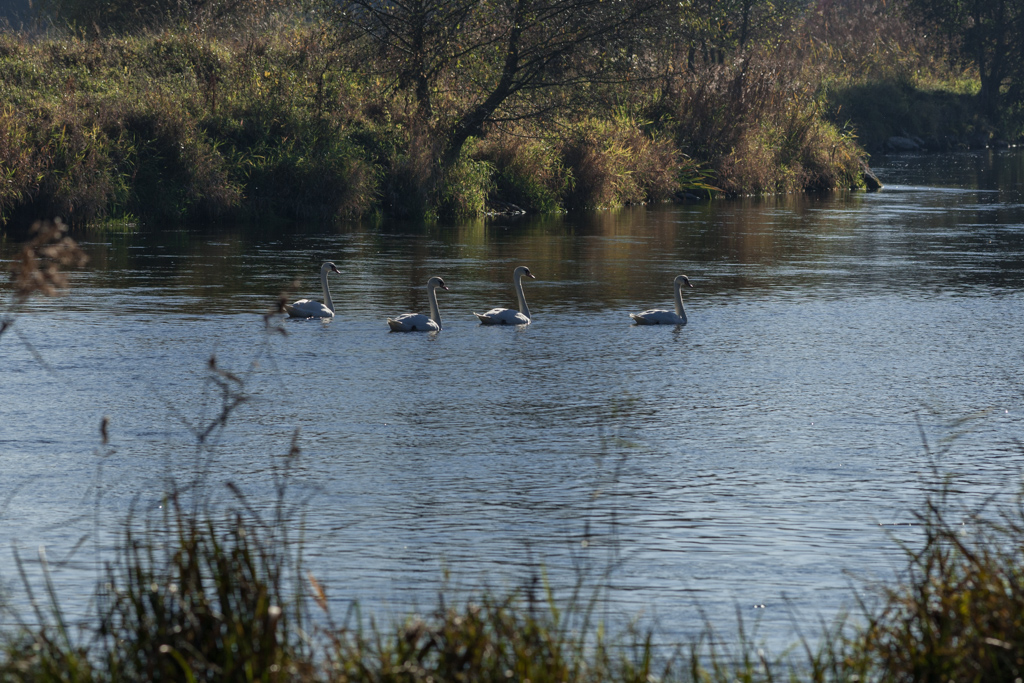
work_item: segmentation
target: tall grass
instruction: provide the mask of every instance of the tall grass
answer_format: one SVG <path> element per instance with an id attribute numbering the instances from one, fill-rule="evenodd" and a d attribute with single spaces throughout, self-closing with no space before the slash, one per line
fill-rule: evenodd
<path id="1" fill-rule="evenodd" d="M 553 106 L 544 118 L 494 126 L 471 145 L 457 167 L 438 172 L 438 154 L 451 114 L 463 107 L 456 74 L 434 101 L 435 115 L 429 122 L 418 121 L 413 103 L 371 73 L 343 35 L 317 14 L 296 15 L 265 9 L 213 18 L 223 3 L 195 3 L 193 23 L 160 21 L 144 32 L 98 35 L 86 29 L 61 35 L 0 34 L 0 224 L 28 226 L 39 217 L 59 215 L 72 226 L 131 215 L 152 223 L 191 220 L 332 220 L 373 214 L 468 217 L 483 215 L 491 203 L 513 203 L 533 212 L 663 201 L 685 188 L 693 168 L 712 173 L 727 193 L 772 192 L 850 186 L 850 157 L 861 156 L 853 140 L 826 124 L 812 91 L 820 77 L 767 55 L 752 53 L 728 65 L 710 65 L 695 73 L 676 70 L 664 84 L 645 77 L 626 84 L 602 86 L 603 94 L 588 105 Z M 98 11 L 107 4 L 71 3 L 83 11 Z"/>
<path id="2" fill-rule="evenodd" d="M 532 137 L 530 130 L 516 130 L 507 132 L 496 132 L 479 143 L 476 152 L 477 157 L 490 163 L 494 169 L 492 193 L 494 197 L 532 212 L 551 212 L 560 208 L 571 184 L 571 176 L 559 152 L 559 140 Z"/>
<path id="3" fill-rule="evenodd" d="M 237 44 L 180 31 L 119 38 L 22 41 L 8 34 L 0 36 L 0 71 L 4 75 L 1 93 L 6 106 L 0 119 L 0 157 L 10 181 L 0 197 L 0 211 L 8 222 L 58 214 L 74 225 L 127 213 L 158 221 L 276 216 L 286 218 L 326 218 L 364 214 L 375 201 L 377 177 L 361 149 L 346 136 L 331 100 L 348 94 L 342 73 L 328 74 L 310 46 L 294 34 Z"/>
<path id="4" fill-rule="evenodd" d="M 605 632 L 584 589 L 567 599 L 545 590 L 538 576 L 527 579 L 520 588 L 504 594 L 484 594 L 451 603 L 442 595 L 434 611 L 388 625 L 350 615 L 339 625 L 331 613 L 326 588 L 310 575 L 302 577 L 301 556 L 239 498 L 239 506 L 219 513 L 207 508 L 188 508 L 172 497 L 164 517 L 128 524 L 96 592 L 95 612 L 82 632 L 73 633 L 60 609 L 58 591 L 46 576 L 34 618 L 0 635 L 0 679 L 7 681 L 399 681 L 411 683 L 450 681 L 614 682 L 618 683 L 768 681 L 1015 681 L 1021 674 L 1024 645 L 1024 583 L 1021 568 L 1024 550 L 1024 503 L 1020 500 L 996 516 L 972 517 L 967 526 L 952 521 L 937 501 L 927 502 L 919 513 L 921 540 L 907 546 L 907 565 L 901 580 L 881 589 L 879 602 L 863 601 L 864 612 L 830 627 L 800 629 L 812 638 L 782 653 L 768 653 L 741 630 L 731 634 L 708 630 L 696 640 L 672 649 L 654 645 L 654 632 L 634 628 L 613 636 Z"/>
<path id="5" fill-rule="evenodd" d="M 5 654 L 0 661 L 0 676 L 4 680 L 259 681 L 293 680 L 312 666 L 301 634 L 302 600 L 291 601 L 282 584 L 288 567 L 283 547 L 266 542 L 266 534 L 259 524 L 238 510 L 217 524 L 213 516 L 186 512 L 172 496 L 166 517 L 137 530 L 127 523 L 117 556 L 111 558 L 105 579 L 96 589 L 94 620 L 80 642 L 70 633 L 54 597 L 47 608 L 37 607 L 34 622 L 26 622 L 15 632 L 5 634 Z"/>
<path id="6" fill-rule="evenodd" d="M 1024 500 L 1019 496 L 1012 505 L 988 514 L 955 514 L 941 496 L 928 502 L 916 515 L 923 537 L 919 546 L 908 549 L 908 566 L 904 583 L 884 589 L 884 608 L 872 615 L 857 644 L 862 656 L 876 663 L 889 681 L 1014 681 L 1024 675 Z"/>
<path id="7" fill-rule="evenodd" d="M 668 137 L 660 134 L 648 135 L 633 117 L 621 112 L 612 119 L 587 119 L 570 128 L 561 147 L 562 158 L 571 175 L 571 188 L 565 202 L 571 208 L 616 206 L 661 201 L 670 198 L 679 188 L 678 180 L 682 162 L 681 155 Z"/>
<path id="8" fill-rule="evenodd" d="M 652 109 L 652 117 L 663 122 L 665 129 L 671 131 L 679 148 L 694 159 L 706 159 L 715 172 L 715 184 L 729 194 L 778 193 L 860 186 L 859 169 L 862 153 L 851 132 L 838 129 L 822 117 L 823 103 L 815 85 L 819 78 L 790 54 L 783 52 L 777 54 L 750 53 L 743 61 L 726 65 L 713 64 L 675 75 L 664 95 Z"/>

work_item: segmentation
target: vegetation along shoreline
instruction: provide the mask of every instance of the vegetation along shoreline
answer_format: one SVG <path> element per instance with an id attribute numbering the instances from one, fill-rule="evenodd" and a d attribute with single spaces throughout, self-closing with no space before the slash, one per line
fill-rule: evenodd
<path id="1" fill-rule="evenodd" d="M 4 230 L 24 230 L 37 219 L 59 217 L 74 228 L 111 219 L 148 222 L 341 220 L 351 218 L 469 219 L 495 213 L 562 211 L 664 201 L 697 201 L 718 196 L 865 188 L 868 153 L 913 146 L 936 149 L 1015 143 L 1021 138 L 1022 100 L 1018 2 L 1002 3 L 975 16 L 960 16 L 931 0 L 856 3 L 837 0 L 765 2 L 538 0 L 398 3 L 381 8 L 371 0 L 255 2 L 251 0 L 53 0 L 11 16 L 0 38 L 0 220 Z"/>

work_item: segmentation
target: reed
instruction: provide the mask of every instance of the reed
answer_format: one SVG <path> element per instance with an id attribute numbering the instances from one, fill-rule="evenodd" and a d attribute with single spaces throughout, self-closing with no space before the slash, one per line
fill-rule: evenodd
<path id="1" fill-rule="evenodd" d="M 862 153 L 851 131 L 837 128 L 822 117 L 824 103 L 815 85 L 821 78 L 789 52 L 782 51 L 774 54 L 751 53 L 744 62 L 728 65 L 713 64 L 676 75 L 665 95 L 649 112 L 653 119 L 662 121 L 666 130 L 671 132 L 678 148 L 694 159 L 707 160 L 707 165 L 714 170 L 715 184 L 728 194 L 784 193 L 860 186 L 859 165 Z"/>
<path id="2" fill-rule="evenodd" d="M 923 537 L 920 546 L 908 551 L 908 566 L 904 583 L 884 589 L 884 607 L 872 616 L 857 642 L 860 656 L 874 663 L 887 681 L 954 680 L 969 681 L 1015 681 L 1024 671 L 1024 573 L 1021 569 L 1024 558 L 1024 500 L 1018 497 L 1014 504 L 990 515 L 967 514 L 966 518 L 942 505 L 942 500 L 930 501 L 916 515 Z"/>
<path id="3" fill-rule="evenodd" d="M 340 681 L 406 681 L 410 682 L 453 681 L 616 681 L 642 683 L 664 672 L 656 667 L 653 649 L 649 640 L 641 638 L 622 647 L 611 646 L 594 633 L 578 633 L 566 627 L 569 618 L 552 604 L 538 604 L 519 594 L 512 594 L 503 598 L 487 597 L 456 607 L 441 605 L 426 618 L 411 618 L 396 628 L 372 632 L 342 632 L 333 634 L 329 656 L 329 677 Z"/>
<path id="4" fill-rule="evenodd" d="M 1024 639 L 1024 496 L 995 511 L 985 506 L 966 512 L 954 505 L 947 489 L 925 501 L 916 516 L 918 536 L 906 545 L 906 567 L 891 584 L 868 588 L 878 600 L 861 599 L 861 612 L 827 625 L 800 628 L 812 637 L 779 654 L 766 653 L 745 631 L 741 617 L 736 633 L 723 633 L 710 626 L 694 641 L 671 650 L 653 645 L 655 632 L 634 627 L 610 636 L 597 615 L 610 573 L 582 577 L 568 596 L 547 590 L 540 572 L 526 578 L 520 587 L 503 594 L 488 593 L 453 602 L 442 594 L 434 610 L 388 626 L 350 612 L 340 626 L 331 611 L 326 588 L 303 570 L 301 545 L 289 542 L 290 517 L 286 477 L 278 482 L 276 503 L 263 515 L 235 488 L 234 504 L 215 509 L 181 489 L 168 496 L 163 512 L 140 521 L 129 516 L 96 590 L 92 614 L 74 633 L 42 556 L 42 586 L 33 586 L 22 569 L 23 586 L 34 607 L 32 619 L 18 618 L 19 627 L 0 633 L 0 681 L 324 681 L 432 683 L 443 681 L 513 681 L 590 683 L 831 681 L 1013 681 L 1021 676 Z M 195 435 L 202 445 L 244 400 L 244 380 L 210 362 L 211 377 L 223 392 L 223 410 Z M 294 439 L 286 462 L 302 457 Z"/>
<path id="5" fill-rule="evenodd" d="M 280 549 L 266 543 L 262 529 L 238 511 L 216 524 L 213 517 L 184 512 L 177 497 L 172 497 L 159 527 L 150 524 L 137 531 L 127 525 L 117 553 L 108 568 L 105 580 L 97 587 L 95 620 L 82 643 L 73 642 L 54 599 L 50 610 L 38 609 L 34 623 L 6 636 L 6 657 L 0 663 L 0 676 L 5 680 L 266 681 L 293 680 L 311 665 L 299 636 L 300 603 L 289 604 L 282 585 L 286 565 Z"/>
<path id="6" fill-rule="evenodd" d="M 133 680 L 283 680 L 309 666 L 302 641 L 296 636 L 302 623 L 301 601 L 289 602 L 283 584 L 288 565 L 282 549 L 266 542 L 264 530 L 237 510 L 217 525 L 211 516 L 185 514 L 178 498 L 170 498 L 167 517 L 158 529 L 151 526 L 139 532 L 126 530 L 117 559 L 108 571 L 97 634 L 101 653 L 112 677 Z"/>
<path id="7" fill-rule="evenodd" d="M 492 197 L 519 207 L 527 211 L 541 213 L 555 211 L 561 207 L 571 182 L 571 176 L 559 153 L 560 141 L 556 139 L 533 137 L 534 133 L 528 129 L 517 129 L 509 132 L 497 132 L 481 141 L 476 150 L 476 157 L 491 164 L 494 169 Z"/>
<path id="8" fill-rule="evenodd" d="M 670 198 L 681 188 L 678 182 L 683 165 L 682 156 L 667 136 L 645 132 L 641 123 L 626 112 L 621 111 L 610 120 L 590 118 L 572 126 L 561 145 L 561 153 L 564 164 L 571 174 L 570 190 L 565 200 L 566 205 L 572 208 L 591 208 L 626 205 L 662 201 Z"/>

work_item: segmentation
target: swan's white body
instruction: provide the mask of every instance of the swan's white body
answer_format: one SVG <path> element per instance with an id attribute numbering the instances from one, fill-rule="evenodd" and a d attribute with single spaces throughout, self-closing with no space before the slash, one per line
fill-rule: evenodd
<path id="1" fill-rule="evenodd" d="M 630 313 L 631 318 L 639 325 L 681 325 L 686 324 L 687 320 L 682 302 L 681 289 L 683 285 L 693 288 L 688 279 L 685 275 L 679 275 L 674 280 L 674 297 L 675 311 L 660 309 L 650 309 L 637 314 Z"/>
<path id="2" fill-rule="evenodd" d="M 522 279 L 523 275 L 535 279 L 528 267 L 520 266 L 515 269 L 513 274 L 514 288 L 518 300 L 519 310 L 504 308 L 494 308 L 483 314 L 474 314 L 483 325 L 525 325 L 530 324 L 531 320 L 530 312 L 526 302 L 522 287 Z"/>
<path id="3" fill-rule="evenodd" d="M 290 304 L 285 304 L 285 308 L 289 316 L 303 318 L 329 318 L 334 316 L 334 306 L 328 286 L 328 272 L 340 273 L 334 263 L 326 262 L 321 266 L 320 275 L 324 299 L 323 303 L 308 299 L 302 299 Z"/>
<path id="4" fill-rule="evenodd" d="M 429 316 L 423 314 L 411 313 L 400 315 L 394 318 L 387 318 L 387 322 L 391 330 L 397 332 L 422 331 L 440 331 L 442 327 L 436 296 L 437 287 L 448 291 L 448 288 L 440 277 L 431 277 L 427 283 L 428 299 L 431 312 Z"/>

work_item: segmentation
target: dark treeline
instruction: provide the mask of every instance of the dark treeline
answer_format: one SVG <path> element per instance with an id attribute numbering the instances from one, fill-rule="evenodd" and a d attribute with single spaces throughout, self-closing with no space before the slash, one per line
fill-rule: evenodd
<path id="1" fill-rule="evenodd" d="M 733 194 L 789 192 L 859 186 L 865 153 L 896 135 L 943 147 L 1016 139 L 1020 134 L 1022 0 L 964 3 L 935 0 L 683 0 L 156 0 L 47 0 L 0 37 L 0 166 L 7 181 L 0 188 L 0 214 L 5 225 L 25 225 L 40 217 L 61 216 L 73 225 L 126 216 L 151 221 L 218 219 L 321 219 L 365 215 L 474 217 L 492 210 L 548 211 Z"/>

